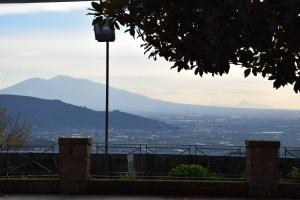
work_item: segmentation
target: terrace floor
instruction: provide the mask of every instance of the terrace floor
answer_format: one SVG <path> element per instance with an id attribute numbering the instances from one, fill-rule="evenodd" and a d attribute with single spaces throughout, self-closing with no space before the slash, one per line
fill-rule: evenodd
<path id="1" fill-rule="evenodd" d="M 216 198 L 196 197 L 170 197 L 150 196 L 100 196 L 102 195 L 92 196 L 80 195 L 76 196 L 68 195 L 1 195 L 0 198 L 2 200 L 66 200 L 64 199 L 71 200 L 122 200 L 140 200 L 138 199 L 145 200 L 195 200 L 199 199 L 200 200 L 250 200 L 252 199 L 246 198 Z M 280 199 L 283 200 L 289 200 L 287 199 Z"/>

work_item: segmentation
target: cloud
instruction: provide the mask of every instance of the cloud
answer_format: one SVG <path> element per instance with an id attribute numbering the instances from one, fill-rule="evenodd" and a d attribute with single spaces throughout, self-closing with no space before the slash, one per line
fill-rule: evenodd
<path id="1" fill-rule="evenodd" d="M 20 4 L 1 4 L 0 7 L 0 15 L 5 15 L 24 14 L 28 14 L 46 12 L 65 12 L 77 10 L 84 10 L 89 7 L 90 7 L 90 2 L 73 2 L 71 3 L 62 2 L 58 3 L 50 3 Z"/>
<path id="2" fill-rule="evenodd" d="M 37 23 L 28 23 L 28 21 L 40 20 L 40 17 L 33 17 L 25 15 L 19 15 L 9 22 L 11 15 L 3 18 L 2 22 L 8 22 L 9 26 L 5 23 L 1 24 L 0 39 L 0 66 L 1 70 L 0 89 L 22 80 L 34 77 L 49 78 L 58 74 L 64 74 L 80 78 L 86 78 L 105 83 L 105 44 L 96 42 L 89 18 L 81 13 L 66 13 L 73 14 L 68 19 L 64 12 L 89 8 L 89 3 L 54 3 L 52 4 L 28 4 L 20 6 L 13 6 L 8 9 L 7 5 L 0 5 L 0 15 L 4 13 L 9 14 L 47 12 L 55 12 L 55 18 L 46 16 Z M 178 73 L 174 70 L 170 70 L 171 64 L 161 59 L 155 62 L 143 54 L 143 49 L 139 48 L 141 41 L 132 39 L 132 37 L 122 31 L 116 31 L 117 41 L 110 44 L 110 68 L 111 82 L 113 86 L 151 97 L 169 101 L 196 104 L 209 104 L 213 102 L 218 105 L 236 106 L 237 102 L 246 100 L 252 104 L 271 106 L 275 108 L 300 108 L 300 96 L 293 93 L 291 86 L 278 90 L 274 90 L 270 81 L 260 78 L 251 76 L 244 80 L 243 71 L 240 67 L 232 67 L 230 74 L 222 77 L 206 75 L 202 78 L 196 76 L 190 71 Z M 19 26 L 23 27 L 27 25 L 29 32 L 19 32 Z M 65 24 L 76 27 L 73 29 L 64 29 Z M 70 18 L 76 22 L 70 24 Z M 45 22 L 46 26 L 42 26 L 40 22 Z"/>
<path id="3" fill-rule="evenodd" d="M 235 107 L 248 108 L 272 108 L 272 107 L 268 105 L 264 105 L 251 102 L 246 100 L 241 100 L 243 101 L 239 101 L 235 106 Z"/>

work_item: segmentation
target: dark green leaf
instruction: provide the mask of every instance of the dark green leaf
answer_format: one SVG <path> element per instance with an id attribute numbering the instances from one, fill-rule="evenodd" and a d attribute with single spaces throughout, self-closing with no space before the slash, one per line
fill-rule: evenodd
<path id="1" fill-rule="evenodd" d="M 98 3 L 96 2 L 92 2 L 91 4 L 94 9 L 98 11 L 101 11 L 102 10 L 102 6 Z"/>
<path id="2" fill-rule="evenodd" d="M 244 76 L 247 77 L 250 75 L 251 71 L 251 69 L 246 69 L 244 72 Z"/>

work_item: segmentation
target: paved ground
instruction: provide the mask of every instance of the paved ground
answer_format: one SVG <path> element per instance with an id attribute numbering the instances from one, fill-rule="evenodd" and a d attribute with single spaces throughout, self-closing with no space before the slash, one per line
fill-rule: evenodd
<path id="1" fill-rule="evenodd" d="M 196 199 L 203 200 L 249 200 L 251 199 L 243 198 L 215 198 L 195 197 L 168 197 L 148 196 L 100 196 L 102 195 L 94 196 L 77 196 L 57 195 L 1 195 L 0 198 L 2 200 L 140 200 L 138 199 L 145 200 L 198 200 Z M 283 200 L 285 199 L 280 199 Z"/>

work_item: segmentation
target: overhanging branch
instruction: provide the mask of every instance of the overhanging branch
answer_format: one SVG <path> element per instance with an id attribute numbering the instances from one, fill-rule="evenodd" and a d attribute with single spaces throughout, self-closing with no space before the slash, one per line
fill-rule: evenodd
<path id="1" fill-rule="evenodd" d="M 72 2 L 87 1 L 92 1 L 90 0 L 0 0 L 0 4 L 3 3 L 7 3 L 5 4 L 10 3 L 44 3 L 59 2 Z"/>

